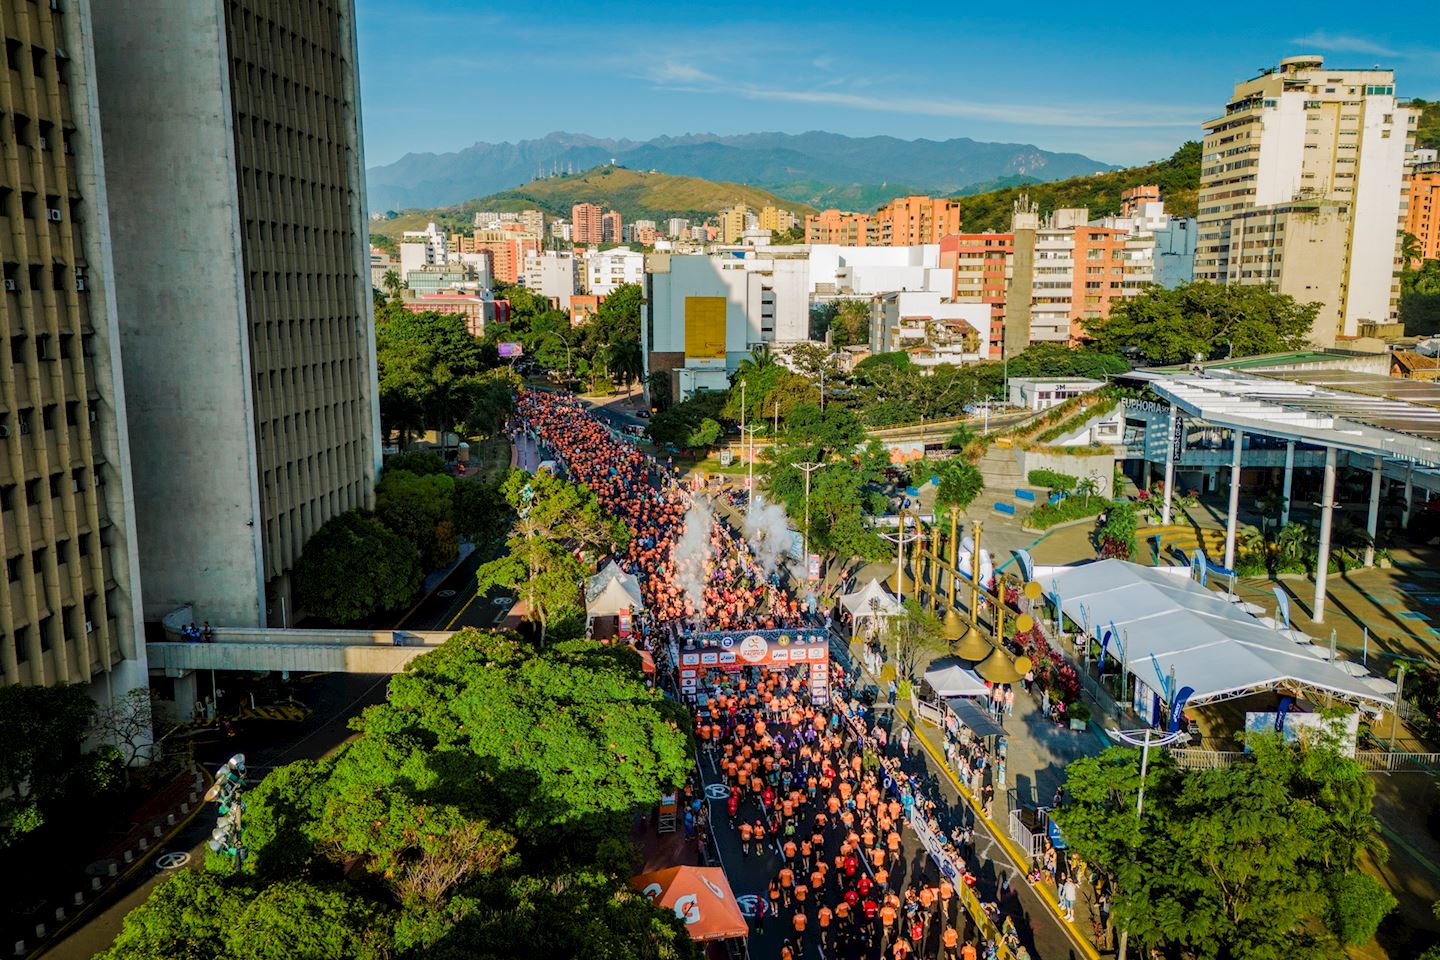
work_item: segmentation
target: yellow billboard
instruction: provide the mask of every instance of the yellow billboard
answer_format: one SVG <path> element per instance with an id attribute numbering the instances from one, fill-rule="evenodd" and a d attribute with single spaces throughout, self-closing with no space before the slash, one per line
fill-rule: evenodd
<path id="1" fill-rule="evenodd" d="M 726 356 L 726 297 L 686 296 L 685 301 L 685 355 L 687 359 L 713 359 L 724 360 Z"/>

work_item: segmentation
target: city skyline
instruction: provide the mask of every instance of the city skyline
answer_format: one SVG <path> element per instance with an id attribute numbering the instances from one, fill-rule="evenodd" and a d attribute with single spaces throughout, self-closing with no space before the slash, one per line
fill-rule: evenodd
<path id="1" fill-rule="evenodd" d="M 1243 34 L 1227 16 L 1193 22 L 1188 8 L 1152 8 L 1143 21 L 1093 17 L 1086 9 L 1047 5 L 1027 22 L 1016 21 L 1008 11 L 947 13 L 887 8 L 882 18 L 857 4 L 790 4 L 761 20 L 734 14 L 719 24 L 686 7 L 658 11 L 633 5 L 553 4 L 542 23 L 448 0 L 357 1 L 367 166 L 389 163 L 410 152 L 451 152 L 475 144 L 536 138 L 557 130 L 630 140 L 689 133 L 828 132 L 942 140 L 954 137 L 1032 144 L 1045 150 L 1078 152 L 1108 163 L 1128 165 L 1164 157 L 1199 131 L 1232 85 L 1293 54 L 1321 54 L 1334 67 L 1393 67 L 1401 97 L 1440 96 L 1440 47 L 1418 46 L 1403 28 L 1406 17 L 1355 27 L 1352 9 L 1328 2 L 1310 7 L 1302 29 L 1284 11 L 1247 8 Z M 508 96 L 464 99 L 432 96 L 436 75 L 493 85 L 497 77 L 512 77 Z M 484 37 L 483 54 L 451 52 L 441 43 L 457 36 Z M 936 54 L 958 60 L 939 69 L 920 37 L 951 37 L 956 42 Z M 575 94 L 601 81 L 607 104 Z M 404 69 L 425 56 L 433 69 Z M 1181 32 L 1188 41 L 1183 51 L 1172 45 Z"/>

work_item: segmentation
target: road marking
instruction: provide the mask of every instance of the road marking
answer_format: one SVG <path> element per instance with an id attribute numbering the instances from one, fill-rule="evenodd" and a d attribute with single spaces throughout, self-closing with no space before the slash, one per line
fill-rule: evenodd
<path id="1" fill-rule="evenodd" d="M 477 595 L 471 596 L 455 615 L 447 623 L 444 629 L 451 630 L 460 617 L 464 614 L 475 601 Z"/>
<path id="2" fill-rule="evenodd" d="M 156 868 L 162 870 L 173 870 L 187 865 L 191 859 L 190 853 L 185 851 L 171 851 L 163 854 L 158 857 L 155 863 Z"/>

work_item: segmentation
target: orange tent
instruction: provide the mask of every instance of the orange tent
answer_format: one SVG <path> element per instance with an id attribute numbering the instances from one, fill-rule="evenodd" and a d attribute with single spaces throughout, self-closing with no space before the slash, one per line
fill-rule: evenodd
<path id="1" fill-rule="evenodd" d="M 678 917 L 684 920 L 693 939 L 704 941 L 748 936 L 748 923 L 741 912 L 722 869 L 711 867 L 677 866 L 637 876 L 630 881 L 630 886 L 648 897 L 656 907 L 673 909 Z"/>
<path id="2" fill-rule="evenodd" d="M 656 665 L 653 656 L 646 650 L 635 648 L 642 661 L 642 669 L 643 673 L 650 674 L 656 673 Z"/>

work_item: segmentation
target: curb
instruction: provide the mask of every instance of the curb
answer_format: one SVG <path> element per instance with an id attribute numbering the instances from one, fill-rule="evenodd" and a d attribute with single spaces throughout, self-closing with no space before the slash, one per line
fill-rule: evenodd
<path id="1" fill-rule="evenodd" d="M 27 960 L 44 956 L 78 926 L 88 923 L 96 909 L 106 902 L 110 893 L 116 889 L 121 883 L 134 875 L 158 853 L 164 845 L 192 822 L 208 805 L 203 799 L 196 803 L 191 812 L 176 820 L 175 825 L 153 843 L 142 849 L 128 869 L 116 876 L 108 886 L 101 889 L 97 895 L 54 931 L 48 935 L 47 939 L 34 950 L 22 955 Z M 196 765 L 197 773 L 202 781 L 206 778 L 203 769 Z"/>

